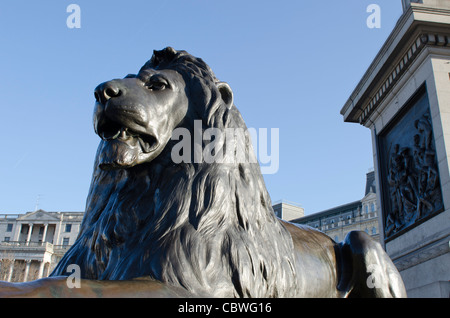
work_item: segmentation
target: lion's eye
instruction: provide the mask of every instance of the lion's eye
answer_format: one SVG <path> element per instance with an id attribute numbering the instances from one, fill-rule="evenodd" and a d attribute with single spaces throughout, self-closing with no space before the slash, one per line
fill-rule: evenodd
<path id="1" fill-rule="evenodd" d="M 151 79 L 146 86 L 149 89 L 156 91 L 164 90 L 168 85 L 167 81 L 163 79 L 159 78 L 157 79 Z"/>

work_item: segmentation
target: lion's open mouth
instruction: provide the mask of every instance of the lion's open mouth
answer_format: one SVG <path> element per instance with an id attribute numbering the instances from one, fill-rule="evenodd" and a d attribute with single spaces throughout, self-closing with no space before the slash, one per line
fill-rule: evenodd
<path id="1" fill-rule="evenodd" d="M 144 153 L 149 153 L 156 149 L 158 145 L 157 139 L 151 135 L 138 133 L 128 128 L 112 122 L 107 124 L 103 126 L 101 131 L 99 131 L 99 134 L 102 139 L 108 141 L 112 140 L 116 140 L 124 142 L 133 146 L 139 144 L 141 148 Z"/>

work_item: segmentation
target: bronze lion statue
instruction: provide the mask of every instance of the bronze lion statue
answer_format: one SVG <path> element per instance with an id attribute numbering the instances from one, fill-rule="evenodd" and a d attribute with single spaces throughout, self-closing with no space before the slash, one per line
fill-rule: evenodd
<path id="1" fill-rule="evenodd" d="M 229 85 L 218 80 L 204 60 L 169 47 L 155 53 L 138 73 L 100 84 L 95 90 L 94 129 L 101 139 L 96 158 L 85 214 L 77 240 L 60 261 L 49 278 L 21 285 L 3 283 L 3 292 L 11 294 L 43 295 L 84 296 L 98 295 L 163 297 L 167 296 L 222 297 L 405 297 L 406 293 L 400 275 L 383 249 L 364 232 L 350 232 L 343 243 L 337 243 L 321 232 L 309 227 L 290 224 L 276 217 L 242 117 L 233 102 L 233 94 Z M 243 132 L 240 137 L 217 133 L 214 138 L 182 138 L 184 147 L 180 147 L 181 135 L 173 137 L 178 128 L 193 135 L 213 129 L 217 132 L 233 129 Z M 80 289 L 64 288 L 64 278 L 71 263 L 79 266 L 82 280 Z M 207 162 L 200 151 L 213 144 L 212 156 L 221 155 L 219 159 Z"/>

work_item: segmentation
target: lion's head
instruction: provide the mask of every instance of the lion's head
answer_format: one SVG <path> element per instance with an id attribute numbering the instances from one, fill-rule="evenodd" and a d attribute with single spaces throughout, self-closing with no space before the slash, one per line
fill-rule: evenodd
<path id="1" fill-rule="evenodd" d="M 186 114 L 206 111 L 205 106 L 210 107 L 207 95 L 219 95 L 227 108 L 231 108 L 233 102 L 232 91 L 226 83 L 219 82 L 206 64 L 200 59 L 195 58 L 183 51 L 178 52 L 169 47 L 161 51 L 155 51 L 152 59 L 143 66 L 137 75 L 131 74 L 122 79 L 117 79 L 100 84 L 94 91 L 96 102 L 94 114 L 94 127 L 96 132 L 103 140 L 101 147 L 99 162 L 100 167 L 104 169 L 119 168 L 128 168 L 140 164 L 150 162 L 160 154 L 166 146 L 172 136 L 173 130 L 184 121 L 192 121 L 193 117 Z M 201 79 L 201 83 L 192 80 L 193 75 Z M 201 120 L 204 114 L 198 114 Z M 197 105 L 201 105 L 201 109 L 197 109 Z"/>
<path id="2" fill-rule="evenodd" d="M 233 101 L 233 94 L 228 84 L 219 81 L 206 63 L 184 51 L 168 48 L 156 52 L 136 75 L 103 83 L 95 89 L 96 104 L 94 115 L 94 127 L 101 140 L 96 159 L 85 215 L 77 241 L 58 264 L 52 275 L 67 275 L 66 271 L 68 264 L 79 264 L 83 278 L 121 280 L 147 276 L 171 284 L 182 287 L 196 294 L 212 296 L 291 296 L 296 294 L 298 284 L 291 236 L 274 215 L 261 172 L 256 160 L 245 124 Z M 195 150 L 188 154 L 184 152 L 182 161 L 173 161 L 173 153 L 179 151 L 179 139 L 171 137 L 176 129 L 182 129 L 195 135 L 196 129 L 203 133 L 209 130 L 242 129 L 244 138 L 234 138 L 225 133 L 217 137 L 215 152 L 223 150 L 224 158 L 220 161 L 209 162 L 194 160 Z M 203 138 L 200 147 L 209 146 L 214 138 Z M 235 160 L 245 152 L 247 160 Z M 195 140 L 189 140 L 187 144 L 196 147 Z"/>

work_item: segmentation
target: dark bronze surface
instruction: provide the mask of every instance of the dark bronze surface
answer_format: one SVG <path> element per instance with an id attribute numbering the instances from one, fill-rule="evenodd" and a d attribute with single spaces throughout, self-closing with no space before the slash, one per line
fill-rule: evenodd
<path id="1" fill-rule="evenodd" d="M 382 184 L 384 196 L 384 223 L 385 239 L 389 239 L 397 234 L 407 230 L 443 209 L 443 204 L 431 118 L 426 90 L 422 88 L 406 107 L 404 114 L 380 137 L 382 147 L 380 156 L 382 164 Z"/>
<path id="2" fill-rule="evenodd" d="M 275 217 L 259 166 L 254 155 L 244 121 L 233 103 L 233 94 L 228 84 L 219 81 L 203 61 L 183 51 L 167 48 L 155 52 L 151 60 L 142 67 L 138 74 L 100 84 L 95 90 L 94 128 L 101 139 L 98 151 L 85 214 L 77 240 L 59 263 L 49 278 L 33 283 L 0 285 L 3 295 L 86 297 L 93 295 L 132 297 L 136 296 L 163 297 L 167 296 L 224 297 L 405 297 L 405 291 L 400 275 L 380 245 L 363 232 L 351 232 L 343 243 L 338 244 L 321 232 L 309 227 L 295 225 L 281 221 Z M 172 150 L 179 141 L 171 138 L 173 130 L 181 127 L 195 136 L 195 129 L 207 130 L 244 129 L 246 138 L 230 139 L 221 135 L 224 158 L 219 162 L 198 162 L 195 149 L 207 147 L 212 141 L 203 139 L 200 145 L 194 141 L 188 142 L 192 147 L 191 160 L 174 163 Z M 64 288 L 63 278 L 70 264 L 78 264 L 82 278 L 80 290 Z"/>

